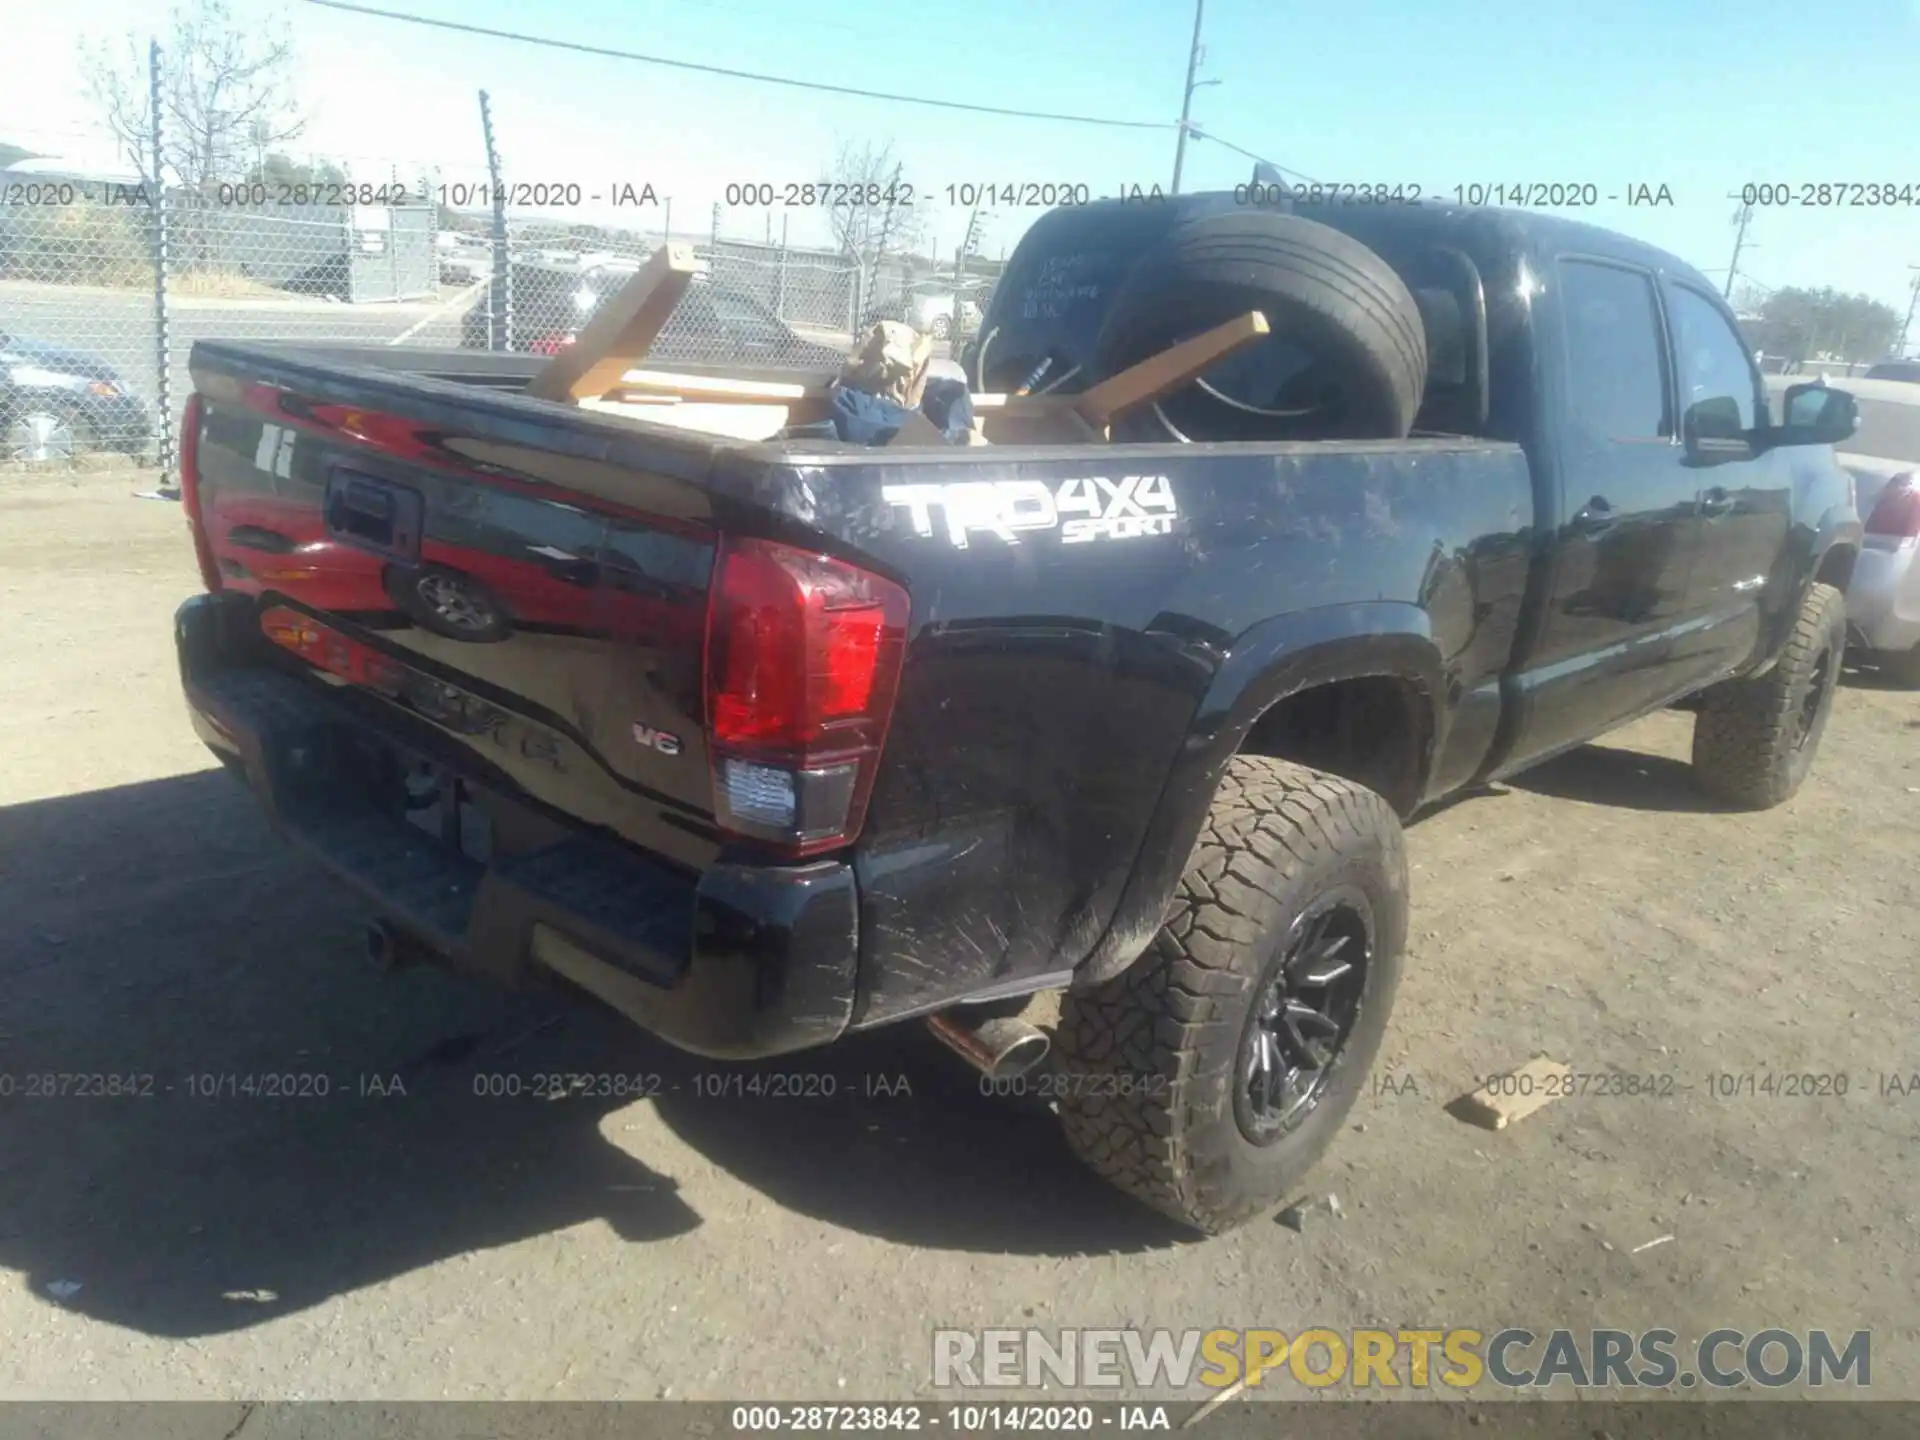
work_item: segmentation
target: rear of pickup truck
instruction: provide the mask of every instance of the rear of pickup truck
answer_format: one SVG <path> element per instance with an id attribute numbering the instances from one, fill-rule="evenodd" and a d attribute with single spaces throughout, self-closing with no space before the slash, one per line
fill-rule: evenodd
<path id="1" fill-rule="evenodd" d="M 180 609 L 176 632 L 187 701 L 199 735 L 256 792 L 276 827 L 372 904 L 377 949 L 431 954 L 513 983 L 544 971 L 583 987 L 681 1048 L 722 1058 L 770 1055 L 826 1042 L 850 1029 L 1067 983 L 1090 958 L 1131 959 L 1158 925 L 1217 778 L 1283 654 L 1304 682 L 1329 646 L 1362 647 L 1431 700 L 1399 804 L 1417 801 L 1428 763 L 1448 747 L 1449 697 L 1491 695 L 1512 643 L 1526 573 L 1530 478 L 1518 449 L 1475 441 L 1275 447 L 1068 447 L 942 451 L 746 445 L 523 397 L 538 357 L 198 343 L 182 440 L 183 496 L 206 589 Z M 1451 749 L 1464 765 L 1492 733 L 1485 710 Z"/>

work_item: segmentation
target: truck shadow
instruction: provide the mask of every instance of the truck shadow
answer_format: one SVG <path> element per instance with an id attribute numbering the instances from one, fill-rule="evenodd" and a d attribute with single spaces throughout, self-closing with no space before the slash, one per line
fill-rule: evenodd
<path id="1" fill-rule="evenodd" d="M 428 968 L 384 979 L 358 960 L 361 914 L 344 892 L 271 838 L 243 790 L 211 771 L 0 809 L 0 1149 L 0 1263 L 70 1310 L 148 1334 L 181 1337 L 227 1332 L 278 1318 L 425 1266 L 600 1219 L 628 1242 L 664 1240 L 704 1223 L 678 1186 L 612 1138 L 624 1130 L 654 1130 L 644 1093 L 672 1132 L 781 1205 L 908 1245 L 1067 1254 L 1171 1243 L 1181 1233 L 1105 1189 L 1066 1155 L 1049 1116 L 978 1096 L 974 1081 L 883 1035 L 777 1065 L 718 1067 L 669 1051 L 610 1015 L 561 994 L 506 993 Z M 784 1096 L 752 1075 L 823 1076 Z M 546 1076 L 611 1077 L 582 1087 Z"/>
<path id="2" fill-rule="evenodd" d="M 660 1098 L 656 1111 L 676 1134 L 736 1177 L 789 1209 L 901 1244 L 937 1249 L 1066 1256 L 1130 1252 L 1189 1243 L 1197 1237 L 1112 1190 L 1069 1156 L 1056 1118 L 1038 1098 L 983 1095 L 980 1079 L 908 1025 L 852 1038 L 821 1054 L 750 1067 L 708 1067 L 708 1075 L 731 1072 L 736 1077 L 831 1076 L 832 1098 L 709 1098 L 683 1090 Z"/>
<path id="3" fill-rule="evenodd" d="M 1872 691 L 1911 692 L 1913 687 L 1889 674 L 1877 661 L 1856 659 L 1850 652 L 1843 666 L 1841 680 L 1842 688 Z"/>
<path id="4" fill-rule="evenodd" d="M 1658 812 L 1721 813 L 1729 808 L 1704 793 L 1695 782 L 1691 766 L 1682 760 L 1609 745 L 1588 743 L 1504 781 L 1509 787 L 1541 795 L 1613 807 Z"/>

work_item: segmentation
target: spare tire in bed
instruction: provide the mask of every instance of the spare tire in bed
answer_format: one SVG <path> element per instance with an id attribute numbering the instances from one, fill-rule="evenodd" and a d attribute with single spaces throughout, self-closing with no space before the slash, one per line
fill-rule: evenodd
<path id="1" fill-rule="evenodd" d="M 1180 223 L 1134 266 L 1112 301 L 1096 347 L 1097 378 L 1108 377 L 1175 343 L 1254 309 L 1265 314 L 1273 334 L 1162 401 L 1121 416 L 1114 427 L 1116 439 L 1213 441 L 1269 439 L 1398 439 L 1408 435 L 1421 404 L 1429 363 L 1421 311 L 1405 283 L 1374 251 L 1341 231 L 1296 215 L 1256 211 L 1199 218 Z"/>

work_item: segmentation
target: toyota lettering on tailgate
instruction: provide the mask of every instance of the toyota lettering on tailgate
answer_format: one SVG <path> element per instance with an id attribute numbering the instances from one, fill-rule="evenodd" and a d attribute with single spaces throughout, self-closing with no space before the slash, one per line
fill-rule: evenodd
<path id="1" fill-rule="evenodd" d="M 984 533 L 1015 545 L 1021 532 L 1057 531 L 1062 545 L 1171 535 L 1178 511 L 1168 478 L 1163 475 L 1076 478 L 1057 483 L 1029 480 L 883 486 L 883 498 L 889 506 L 906 511 L 915 534 L 927 538 L 943 531 L 954 548 L 968 548 L 971 535 Z"/>

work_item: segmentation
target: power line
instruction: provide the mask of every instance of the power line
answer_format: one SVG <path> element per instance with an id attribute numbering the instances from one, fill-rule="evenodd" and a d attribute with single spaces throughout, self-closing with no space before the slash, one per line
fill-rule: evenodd
<path id="1" fill-rule="evenodd" d="M 1258 163 L 1268 165 L 1278 172 L 1309 184 L 1321 184 L 1318 180 L 1301 172 L 1279 164 L 1257 153 L 1226 140 L 1213 132 L 1196 125 L 1190 127 L 1195 138 L 1212 142 Z"/>
<path id="2" fill-rule="evenodd" d="M 1171 122 L 1130 120 L 1052 112 L 1041 112 L 880 91 L 765 74 L 433 18 L 349 3 L 344 0 L 305 0 L 320 7 L 387 20 L 600 57 L 627 60 L 681 70 L 818 92 L 972 113 L 1113 128 L 1163 131 L 1177 127 Z"/>

